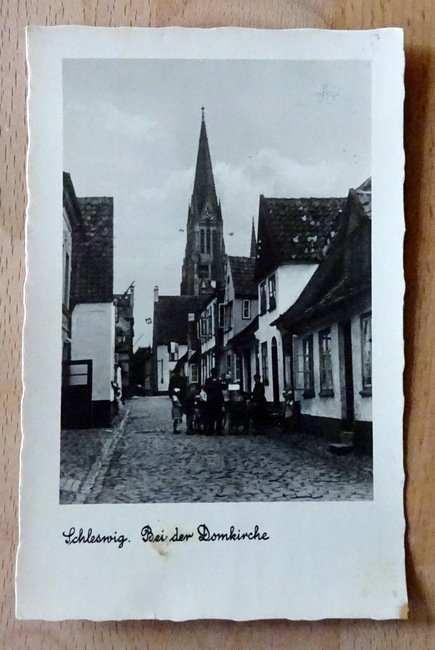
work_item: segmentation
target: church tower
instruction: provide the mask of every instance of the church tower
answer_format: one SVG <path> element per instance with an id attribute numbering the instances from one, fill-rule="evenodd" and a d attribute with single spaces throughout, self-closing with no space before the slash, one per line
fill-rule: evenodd
<path id="1" fill-rule="evenodd" d="M 202 107 L 202 116 L 194 184 L 193 191 L 188 211 L 187 226 L 187 239 L 184 259 L 182 268 L 181 295 L 198 295 L 210 293 L 216 286 L 223 286 L 226 260 L 223 233 L 223 225 L 220 202 L 217 200 L 204 114 L 204 107 Z"/>

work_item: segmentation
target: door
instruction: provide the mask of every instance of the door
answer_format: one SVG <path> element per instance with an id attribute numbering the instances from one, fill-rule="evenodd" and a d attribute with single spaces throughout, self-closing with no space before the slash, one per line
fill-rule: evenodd
<path id="1" fill-rule="evenodd" d="M 272 338 L 271 349 L 272 373 L 273 402 L 275 406 L 279 406 L 280 401 L 279 396 L 279 382 L 278 363 L 278 359 L 277 342 L 275 337 Z"/>
<path id="2" fill-rule="evenodd" d="M 75 360 L 73 361 L 65 361 L 62 365 L 62 385 L 61 408 L 61 424 L 62 428 L 72 428 L 72 429 L 92 427 L 92 360 Z"/>
<path id="3" fill-rule="evenodd" d="M 252 380 L 251 359 L 251 353 L 249 349 L 245 351 L 245 359 L 246 379 L 246 383 L 245 390 L 250 393 L 252 390 Z"/>
<path id="4" fill-rule="evenodd" d="M 344 389 L 342 393 L 344 404 L 342 405 L 343 427 L 347 430 L 352 430 L 353 428 L 355 415 L 354 406 L 354 389 L 353 374 L 352 351 L 351 321 L 346 321 L 341 324 L 342 347 L 343 353 L 343 365 Z"/>

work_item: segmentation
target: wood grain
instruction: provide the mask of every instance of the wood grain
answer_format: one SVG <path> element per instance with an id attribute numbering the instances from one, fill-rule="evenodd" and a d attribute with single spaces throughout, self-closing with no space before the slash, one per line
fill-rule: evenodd
<path id="1" fill-rule="evenodd" d="M 1 50 L 0 65 L 0 158 L 3 164 L 0 185 L 0 289 L 1 357 L 0 370 L 1 430 L 1 575 L 0 646 L 9 649 L 101 648 L 174 649 L 308 648 L 312 650 L 403 649 L 423 650 L 435 646 L 435 575 L 434 558 L 435 518 L 433 514 L 435 436 L 432 429 L 435 418 L 435 354 L 435 276 L 432 265 L 435 261 L 434 181 L 435 97 L 435 3 L 431 0 L 364 0 L 181 0 L 2 0 L 0 7 Z M 405 121 L 406 168 L 405 201 L 407 226 L 405 260 L 407 287 L 405 312 L 406 362 L 404 386 L 406 395 L 405 434 L 407 482 L 406 497 L 410 620 L 406 622 L 337 621 L 292 623 L 283 621 L 242 623 L 201 621 L 178 624 L 152 621 L 94 623 L 80 621 L 53 623 L 15 621 L 14 614 L 14 563 L 18 538 L 17 509 L 20 433 L 19 424 L 21 382 L 20 373 L 21 336 L 23 315 L 25 180 L 25 101 L 26 87 L 24 26 L 66 24 L 159 26 L 172 25 L 213 27 L 231 25 L 270 28 L 314 27 L 342 29 L 361 29 L 388 26 L 404 26 L 407 58 Z"/>

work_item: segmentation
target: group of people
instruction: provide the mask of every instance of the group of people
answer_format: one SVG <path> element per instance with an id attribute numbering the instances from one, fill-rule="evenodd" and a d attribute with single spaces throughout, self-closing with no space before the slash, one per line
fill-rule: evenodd
<path id="1" fill-rule="evenodd" d="M 230 392 L 228 379 L 224 376 L 219 377 L 217 369 L 213 368 L 210 375 L 201 388 L 196 384 L 187 385 L 187 380 L 176 369 L 172 374 L 169 384 L 169 394 L 172 404 L 173 433 L 179 433 L 178 427 L 185 413 L 187 433 L 192 434 L 200 431 L 208 435 L 222 435 L 225 422 L 229 419 L 230 425 L 242 424 L 246 432 L 251 420 L 255 429 L 259 431 L 264 427 L 267 417 L 267 406 L 264 385 L 259 374 L 254 376 L 254 385 L 252 393 L 244 394 L 239 390 Z"/>

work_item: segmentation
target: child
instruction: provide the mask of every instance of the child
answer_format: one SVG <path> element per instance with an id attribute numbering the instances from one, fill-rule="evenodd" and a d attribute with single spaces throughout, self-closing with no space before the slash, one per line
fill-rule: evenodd
<path id="1" fill-rule="evenodd" d="M 173 433 L 175 434 L 180 432 L 178 429 L 178 424 L 182 422 L 183 411 L 180 400 L 178 396 L 180 390 L 179 388 L 175 388 L 171 397 L 172 405 L 171 413 L 173 421 Z"/>

